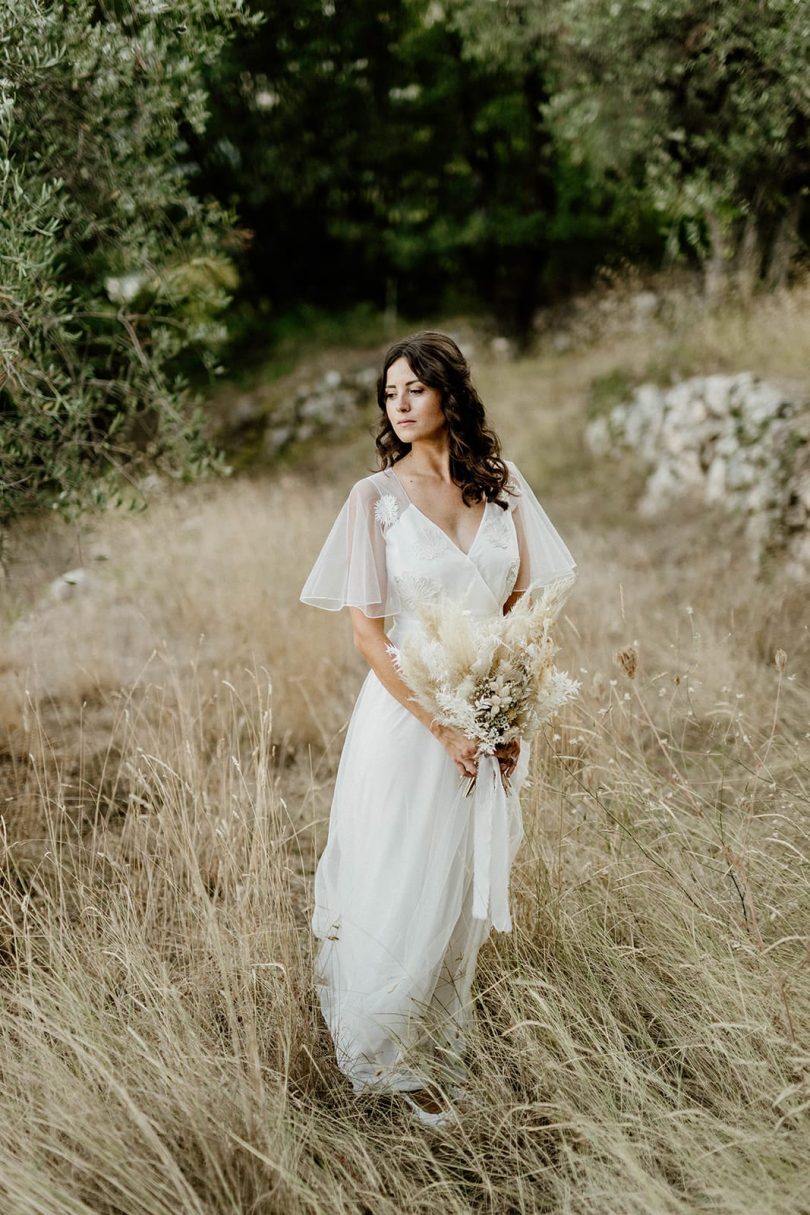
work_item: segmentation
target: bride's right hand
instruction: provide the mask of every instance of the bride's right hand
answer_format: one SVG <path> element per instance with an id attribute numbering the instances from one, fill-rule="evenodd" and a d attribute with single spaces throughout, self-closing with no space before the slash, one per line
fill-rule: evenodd
<path id="1" fill-rule="evenodd" d="M 431 731 L 444 746 L 462 776 L 475 776 L 477 772 L 477 744 L 456 728 L 434 722 L 431 726 Z"/>

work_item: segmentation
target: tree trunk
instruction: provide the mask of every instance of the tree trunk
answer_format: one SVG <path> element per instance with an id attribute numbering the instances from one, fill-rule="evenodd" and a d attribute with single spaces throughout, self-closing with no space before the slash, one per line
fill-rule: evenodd
<path id="1" fill-rule="evenodd" d="M 765 276 L 765 285 L 770 290 L 776 290 L 786 285 L 791 264 L 800 244 L 799 229 L 803 204 L 803 197 L 797 193 L 791 199 L 788 209 L 780 220 L 772 241 L 769 260 Z"/>
<path id="2" fill-rule="evenodd" d="M 545 61 L 538 46 L 532 54 L 532 66 L 524 73 L 522 90 L 529 122 L 529 136 L 527 154 L 527 182 L 528 206 L 532 211 L 550 219 L 557 209 L 557 188 L 552 167 L 553 142 L 542 116 L 542 107 L 551 99 L 545 76 Z M 533 336 L 533 322 L 539 299 L 541 274 L 548 255 L 548 242 L 544 237 L 528 244 L 513 257 L 510 275 L 512 304 L 511 328 L 519 350 L 528 349 Z"/>
<path id="3" fill-rule="evenodd" d="M 752 207 L 746 216 L 736 252 L 734 274 L 738 294 L 743 303 L 749 303 L 761 275 L 762 259 L 760 245 L 759 218 L 756 210 Z"/>
<path id="4" fill-rule="evenodd" d="M 706 214 L 706 222 L 709 235 L 709 252 L 704 262 L 704 299 L 711 308 L 719 303 L 727 292 L 729 281 L 730 250 L 727 229 L 716 213 L 711 211 Z"/>

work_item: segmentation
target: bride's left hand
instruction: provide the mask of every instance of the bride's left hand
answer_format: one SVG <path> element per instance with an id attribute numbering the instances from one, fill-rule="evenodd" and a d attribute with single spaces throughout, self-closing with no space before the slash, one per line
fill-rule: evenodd
<path id="1" fill-rule="evenodd" d="M 496 748 L 494 753 L 499 763 L 503 777 L 511 777 L 515 769 L 520 751 L 521 744 L 520 739 L 515 739 L 510 742 L 500 747 Z"/>

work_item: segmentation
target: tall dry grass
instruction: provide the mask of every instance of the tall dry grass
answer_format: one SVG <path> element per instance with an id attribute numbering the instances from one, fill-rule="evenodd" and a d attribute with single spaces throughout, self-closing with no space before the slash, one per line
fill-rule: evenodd
<path id="1" fill-rule="evenodd" d="M 297 592 L 351 479 L 371 463 L 362 436 L 341 449 L 337 484 L 327 450 L 300 475 L 193 488 L 159 497 L 145 517 L 105 517 L 83 530 L 81 558 L 95 579 L 59 600 L 48 595 L 49 579 L 78 561 L 74 535 L 53 521 L 28 525 L 6 598 L 0 689 L 3 789 L 0 901 L 0 1208 L 11 1213 L 409 1212 L 690 1213 L 805 1213 L 810 997 L 807 963 L 810 692 L 805 594 L 778 577 L 758 581 L 733 522 L 688 506 L 656 524 L 629 513 L 635 473 L 594 464 L 580 443 L 589 382 L 616 354 L 603 349 L 478 368 L 492 417 L 580 561 L 580 578 L 559 627 L 560 663 L 583 682 L 582 695 L 537 742 L 524 807 L 526 836 L 513 873 L 514 933 L 494 936 L 481 953 L 472 1041 L 473 1104 L 453 1134 L 435 1136 L 386 1099 L 353 1100 L 336 1070 L 311 990 L 310 875 L 325 837 L 331 785 L 350 708 L 363 674 L 345 619 L 298 606 Z"/>

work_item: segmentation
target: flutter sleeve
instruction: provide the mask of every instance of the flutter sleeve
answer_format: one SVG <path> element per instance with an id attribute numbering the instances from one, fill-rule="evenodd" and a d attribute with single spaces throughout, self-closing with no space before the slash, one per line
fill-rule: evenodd
<path id="1" fill-rule="evenodd" d="M 385 515 L 380 506 L 380 495 L 370 478 L 365 478 L 353 486 L 327 537 L 301 592 L 300 599 L 305 604 L 333 611 L 349 606 L 360 608 L 367 617 L 382 617 L 393 614 L 398 609 L 387 578 L 384 531 Z"/>
<path id="2" fill-rule="evenodd" d="M 512 461 L 506 461 L 511 474 L 507 489 L 519 544 L 520 564 L 514 590 L 525 592 L 559 582 L 570 588 L 576 577 L 577 563 L 526 480 Z"/>

